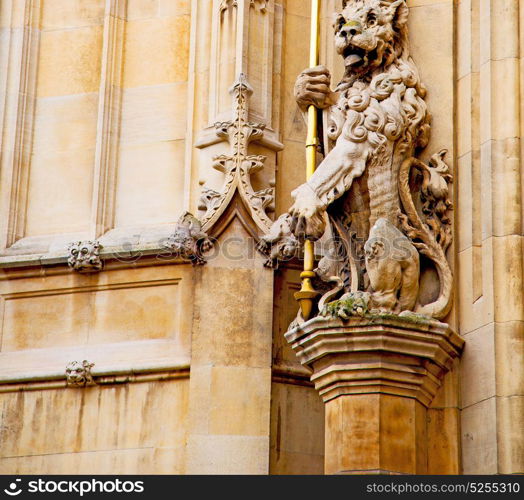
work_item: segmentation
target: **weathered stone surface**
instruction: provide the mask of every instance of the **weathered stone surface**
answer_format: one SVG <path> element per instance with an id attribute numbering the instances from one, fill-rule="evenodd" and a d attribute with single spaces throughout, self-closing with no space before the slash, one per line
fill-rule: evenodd
<path id="1" fill-rule="evenodd" d="M 375 316 L 362 312 L 361 317 L 350 317 L 346 320 L 327 318 L 315 318 L 287 332 L 286 337 L 301 363 L 312 369 L 311 379 L 326 405 L 326 434 L 325 473 L 427 473 L 430 441 L 426 424 L 427 410 L 440 387 L 443 376 L 452 366 L 453 361 L 460 356 L 465 342 L 445 324 L 417 317 L 405 318 L 392 315 Z"/>
<path id="2" fill-rule="evenodd" d="M 351 318 L 347 321 L 336 319 L 315 318 L 287 332 L 286 337 L 301 362 L 314 370 L 311 378 L 325 402 L 343 395 L 366 393 L 383 393 L 416 399 L 427 407 L 436 393 L 442 377 L 450 368 L 454 358 L 459 357 L 465 342 L 445 324 L 430 320 L 406 319 L 401 317 L 364 315 L 360 318 Z"/>
<path id="3" fill-rule="evenodd" d="M 181 473 L 184 469 L 184 445 L 187 427 L 188 380 L 176 380 L 161 382 L 88 387 L 82 390 L 60 389 L 0 394 L 0 399 L 3 409 L 2 452 L 4 456 L 0 462 L 0 472 L 19 474 L 25 473 L 44 474 L 59 470 L 70 474 L 83 469 L 103 473 L 109 470 L 119 473 Z M 140 408 L 141 418 L 130 418 L 125 409 L 131 407 Z M 50 414 L 49 419 L 39 418 L 30 426 L 25 425 L 37 413 L 41 416 Z M 114 422 L 118 418 L 119 425 L 107 425 L 108 422 Z M 161 423 L 156 419 L 159 414 L 163 416 Z"/>

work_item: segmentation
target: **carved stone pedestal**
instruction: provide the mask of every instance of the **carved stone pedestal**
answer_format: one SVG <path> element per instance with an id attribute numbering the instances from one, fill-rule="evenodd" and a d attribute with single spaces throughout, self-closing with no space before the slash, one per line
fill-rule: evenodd
<path id="1" fill-rule="evenodd" d="M 426 473 L 426 410 L 438 390 L 443 376 L 450 369 L 453 359 L 459 357 L 465 342 L 444 323 L 415 317 L 383 316 L 352 317 L 349 321 L 317 317 L 286 333 L 286 337 L 302 364 L 314 370 L 311 377 L 325 404 L 325 474 L 388 474 L 392 473 L 421 474 Z"/>

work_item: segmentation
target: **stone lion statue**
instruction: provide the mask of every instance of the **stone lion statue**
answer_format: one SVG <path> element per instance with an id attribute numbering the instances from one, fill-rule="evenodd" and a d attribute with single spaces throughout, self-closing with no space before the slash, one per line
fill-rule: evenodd
<path id="1" fill-rule="evenodd" d="M 411 311 L 439 319 L 449 313 L 452 297 L 452 277 L 445 253 L 451 241 L 451 222 L 447 213 L 451 208 L 448 186 L 452 179 L 442 151 L 433 157 L 428 166 L 415 157 L 428 144 L 431 118 L 425 102 L 426 91 L 409 51 L 407 22 L 409 10 L 404 0 L 347 0 L 334 22 L 336 50 L 344 60 L 345 74 L 335 90 L 330 89 L 330 72 L 323 66 L 307 69 L 300 74 L 295 85 L 295 97 L 302 111 L 312 104 L 324 111 L 323 159 L 310 179 L 293 192 L 294 203 L 284 217 L 289 220 L 290 234 L 301 241 L 321 239 L 328 225 L 331 236 L 341 243 L 342 252 L 333 259 L 332 274 L 344 283 L 341 294 L 367 294 L 371 309 L 393 313 Z M 435 268 L 440 283 L 438 294 L 430 303 L 420 304 L 420 273 L 422 265 Z M 282 244 L 274 238 L 280 228 L 264 243 L 274 250 L 270 254 L 275 259 Z M 327 275 L 331 264 L 323 257 L 320 266 Z M 290 239 L 290 235 L 281 234 L 281 239 Z"/>

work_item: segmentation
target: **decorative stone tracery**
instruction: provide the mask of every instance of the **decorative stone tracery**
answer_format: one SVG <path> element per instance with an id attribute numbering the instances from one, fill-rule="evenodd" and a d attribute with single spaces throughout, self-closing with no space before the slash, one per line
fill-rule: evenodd
<path id="1" fill-rule="evenodd" d="M 270 180 L 269 187 L 256 191 L 251 184 L 251 176 L 264 168 L 265 156 L 249 154 L 250 143 L 263 139 L 266 126 L 262 123 L 249 121 L 249 99 L 253 91 L 247 80 L 246 75 L 241 73 L 230 89 L 233 103 L 233 119 L 214 123 L 214 130 L 217 137 L 228 142 L 230 150 L 228 154 L 220 154 L 213 157 L 212 167 L 224 175 L 222 188 L 218 191 L 204 185 L 198 203 L 199 219 L 189 213 L 184 214 L 175 233 L 168 242 L 168 246 L 179 256 L 189 259 L 198 264 L 206 263 L 203 254 L 212 245 L 206 236 L 231 204 L 233 199 L 237 194 L 250 215 L 258 232 L 264 234 L 268 232 L 273 222 L 270 216 L 274 211 L 274 194 L 275 182 Z M 195 246 L 191 235 L 196 230 L 198 234 L 198 242 Z M 187 242 L 181 245 L 178 240 Z"/>
<path id="2" fill-rule="evenodd" d="M 224 174 L 224 183 L 220 192 L 204 187 L 198 208 L 205 208 L 201 218 L 202 225 L 205 231 L 214 224 L 225 210 L 235 194 L 239 194 L 259 229 L 263 232 L 268 232 L 272 222 L 268 214 L 274 211 L 274 185 L 259 191 L 254 190 L 251 183 L 251 175 L 264 168 L 265 156 L 249 154 L 248 148 L 250 143 L 256 140 L 260 140 L 264 134 L 265 124 L 249 121 L 249 98 L 253 91 L 245 76 L 242 72 L 230 90 L 233 101 L 234 116 L 232 120 L 218 122 L 214 125 L 217 136 L 226 139 L 230 147 L 230 153 L 218 155 L 213 158 L 213 168 Z"/>
<path id="3" fill-rule="evenodd" d="M 220 143 L 228 143 L 229 150 L 213 156 L 209 166 L 223 175 L 222 186 L 216 185 L 216 175 L 212 181 L 213 185 L 207 185 L 206 172 L 200 182 L 202 190 L 197 203 L 198 213 L 202 231 L 208 234 L 218 231 L 217 224 L 232 205 L 251 235 L 257 240 L 270 229 L 275 208 L 275 181 L 264 174 L 263 186 L 253 188 L 252 175 L 264 169 L 267 157 L 262 154 L 251 154 L 250 145 L 254 142 L 271 151 L 279 151 L 284 147 L 277 139 L 277 134 L 272 127 L 272 73 L 266 65 L 275 59 L 271 64 L 278 64 L 279 56 L 273 53 L 275 31 L 281 30 L 275 15 L 276 5 L 272 0 L 222 0 L 213 3 L 212 34 L 210 60 L 209 105 L 207 110 L 209 125 L 200 131 L 194 145 L 198 149 L 202 150 Z M 248 60 L 248 46 L 252 46 L 260 44 L 261 52 L 257 61 Z M 256 96 L 251 99 L 255 91 L 248 81 L 247 69 L 260 77 L 255 80 Z M 227 97 L 228 86 L 233 101 L 230 107 Z M 204 263 L 206 259 L 202 256 L 193 262 Z M 238 75 L 232 85 L 230 80 Z"/>
<path id="4" fill-rule="evenodd" d="M 249 0 L 249 6 L 256 8 L 260 12 L 266 12 L 268 0 Z M 220 13 L 231 8 L 239 6 L 237 0 L 221 0 L 219 7 L 219 11 Z"/>

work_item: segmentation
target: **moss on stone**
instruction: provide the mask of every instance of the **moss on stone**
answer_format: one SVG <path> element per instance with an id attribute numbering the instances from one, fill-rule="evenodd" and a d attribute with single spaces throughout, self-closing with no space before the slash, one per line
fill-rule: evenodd
<path id="1" fill-rule="evenodd" d="M 387 320 L 401 321 L 415 325 L 427 325 L 433 320 L 426 316 L 412 312 L 405 312 L 401 315 L 388 312 L 379 312 L 371 310 L 369 306 L 369 295 L 362 292 L 348 293 L 340 299 L 331 302 L 325 305 L 320 315 L 326 317 L 340 318 L 347 320 L 351 317 L 360 317 L 368 319 L 372 322 L 377 322 Z"/>
<path id="2" fill-rule="evenodd" d="M 402 315 L 391 313 L 383 312 L 371 312 L 365 315 L 368 318 L 379 321 L 388 320 L 398 320 L 415 325 L 427 325 L 433 320 L 429 317 L 414 313 L 402 314 Z"/>
<path id="3" fill-rule="evenodd" d="M 369 299 L 367 295 L 362 293 L 357 292 L 357 293 L 346 294 L 340 299 L 327 304 L 321 314 L 324 316 L 339 317 L 345 319 L 349 319 L 350 316 L 365 316 L 369 311 Z"/>

